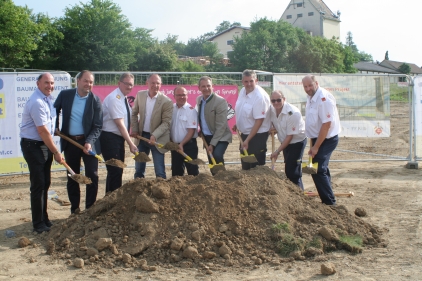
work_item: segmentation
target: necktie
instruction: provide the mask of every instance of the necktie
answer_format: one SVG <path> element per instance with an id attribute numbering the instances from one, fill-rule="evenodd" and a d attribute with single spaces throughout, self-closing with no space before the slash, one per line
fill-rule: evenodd
<path id="1" fill-rule="evenodd" d="M 125 104 L 127 112 L 127 117 L 128 121 L 127 127 L 128 133 L 130 130 L 130 122 L 131 118 L 130 120 L 131 116 L 129 106 L 127 98 L 125 96 Z"/>

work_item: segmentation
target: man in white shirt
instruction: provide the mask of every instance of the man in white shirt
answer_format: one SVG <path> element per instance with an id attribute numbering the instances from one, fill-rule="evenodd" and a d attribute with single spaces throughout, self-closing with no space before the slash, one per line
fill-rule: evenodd
<path id="1" fill-rule="evenodd" d="M 339 116 L 336 105 L 336 101 L 333 95 L 324 88 L 319 87 L 318 83 L 313 75 L 307 75 L 302 80 L 304 89 L 307 94 L 306 115 L 306 119 L 305 132 L 307 137 L 311 138 L 311 147 L 308 153 L 313 157 L 313 162 L 318 162 L 318 167 L 317 174 L 311 174 L 320 197 L 323 203 L 329 205 L 336 205 L 336 200 L 332 189 L 330 172 L 328 166 L 331 155 L 338 143 L 338 135 L 341 131 Z"/>
<path id="2" fill-rule="evenodd" d="M 173 106 L 173 111 L 171 125 L 171 140 L 179 145 L 179 149 L 193 159 L 197 159 L 198 155 L 198 148 L 196 139 L 198 135 L 197 129 L 198 123 L 197 111 L 187 102 L 187 90 L 183 87 L 179 86 L 174 89 L 174 95 L 176 102 Z M 190 164 L 184 161 L 185 159 L 181 154 L 176 151 L 171 151 L 171 162 L 172 176 L 183 176 L 185 167 L 187 171 L 188 175 L 193 175 L 195 176 L 199 174 L 199 169 L 197 165 Z"/>
<path id="3" fill-rule="evenodd" d="M 136 146 L 132 141 L 129 134 L 131 115 L 131 109 L 126 96 L 132 91 L 134 84 L 134 76 L 130 73 L 123 73 L 120 77 L 117 88 L 106 97 L 103 102 L 103 126 L 100 138 L 101 148 L 103 157 L 106 161 L 112 158 L 120 160 L 124 163 L 125 157 L 125 140 L 128 144 L 131 152 L 135 154 L 138 150 Z M 106 189 L 106 193 L 111 192 L 122 186 L 122 181 L 123 169 L 116 166 L 106 165 L 107 170 Z"/>
<path id="4" fill-rule="evenodd" d="M 270 101 L 269 96 L 264 89 L 257 85 L 257 78 L 255 70 L 245 70 L 242 75 L 242 84 L 245 86 L 241 90 L 235 106 L 236 118 L 236 125 L 232 128 L 235 132 L 236 128 L 241 132 L 241 137 L 243 141 L 243 147 L 239 148 L 243 155 L 243 148 L 247 150 L 248 154 L 254 154 L 258 162 L 256 163 L 247 163 L 242 161 L 242 169 L 247 170 L 256 166 L 257 165 L 265 165 L 265 161 L 267 148 L 266 143 L 268 138 L 268 134 L 271 124 L 269 113 Z"/>
<path id="5" fill-rule="evenodd" d="M 277 159 L 280 152 L 283 152 L 285 167 L 285 173 L 288 179 L 297 185 L 303 190 L 304 189 L 302 179 L 302 168 L 301 166 L 303 154 L 306 144 L 305 127 L 305 123 L 302 117 L 300 110 L 296 107 L 285 101 L 285 97 L 281 91 L 274 91 L 271 96 L 271 103 L 272 103 L 270 111 L 271 121 L 277 133 L 277 136 L 281 144 L 272 154 L 271 158 Z"/>

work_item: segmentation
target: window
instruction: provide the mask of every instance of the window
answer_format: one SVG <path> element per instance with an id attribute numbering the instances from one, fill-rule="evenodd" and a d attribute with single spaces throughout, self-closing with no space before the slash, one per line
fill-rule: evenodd
<path id="1" fill-rule="evenodd" d="M 287 19 L 291 19 L 292 17 L 292 15 L 287 15 Z"/>
<path id="2" fill-rule="evenodd" d="M 302 7 L 302 3 L 298 3 L 297 6 L 298 7 Z"/>
<path id="3" fill-rule="evenodd" d="M 227 40 L 227 45 L 233 45 L 233 40 Z"/>
<path id="4" fill-rule="evenodd" d="M 303 16 L 303 14 L 301 13 L 299 14 L 297 14 L 298 19 L 299 18 Z"/>
<path id="5" fill-rule="evenodd" d="M 315 14 L 313 12 L 309 12 L 308 15 L 309 16 L 313 16 Z"/>

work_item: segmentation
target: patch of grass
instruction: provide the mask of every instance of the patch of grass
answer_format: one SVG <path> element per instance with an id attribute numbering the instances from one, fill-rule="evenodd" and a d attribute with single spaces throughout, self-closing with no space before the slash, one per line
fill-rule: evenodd
<path id="1" fill-rule="evenodd" d="M 362 252 L 363 240 L 361 236 L 359 235 L 341 235 L 339 238 L 341 244 L 342 242 L 342 246 L 348 250 L 353 253 L 360 253 Z"/>
<path id="2" fill-rule="evenodd" d="M 288 256 L 291 252 L 298 251 L 303 251 L 306 243 L 306 241 L 302 238 L 295 237 L 294 235 L 286 233 L 285 233 L 283 234 L 282 235 L 281 240 L 279 243 L 279 250 L 280 254 L 284 256 Z"/>
<path id="3" fill-rule="evenodd" d="M 273 224 L 272 229 L 276 231 L 278 231 L 284 233 L 288 233 L 292 232 L 290 230 L 290 225 L 289 227 L 288 223 L 276 223 L 278 224 Z"/>
<path id="4" fill-rule="evenodd" d="M 306 248 L 310 248 L 310 247 L 314 248 L 321 249 L 323 248 L 323 244 L 321 238 L 319 237 L 314 237 L 313 240 L 307 242 L 309 243 L 306 244 Z"/>
<path id="5" fill-rule="evenodd" d="M 397 101 L 408 102 L 408 88 L 406 87 L 398 87 L 396 83 L 390 83 L 390 100 L 393 101 Z"/>

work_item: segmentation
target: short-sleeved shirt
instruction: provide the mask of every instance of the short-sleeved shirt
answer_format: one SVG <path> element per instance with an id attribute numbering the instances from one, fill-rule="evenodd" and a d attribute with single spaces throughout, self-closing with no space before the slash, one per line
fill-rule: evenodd
<path id="1" fill-rule="evenodd" d="M 20 132 L 20 137 L 40 141 L 42 141 L 42 139 L 38 133 L 37 128 L 41 126 L 46 126 L 52 136 L 53 136 L 55 128 L 56 118 L 56 111 L 53 106 L 55 98 L 51 95 L 47 96 L 42 93 L 38 88 L 34 92 L 26 103 L 23 111 Z"/>
<path id="2" fill-rule="evenodd" d="M 319 87 L 313 97 L 308 96 L 306 106 L 306 117 L 305 132 L 307 137 L 313 138 L 317 138 L 323 123 L 331 122 L 331 124 L 328 132 L 326 138 L 330 138 L 338 135 L 341 131 L 339 116 L 336 105 L 336 101 L 333 95 L 329 92 L 323 88 Z"/>
<path id="3" fill-rule="evenodd" d="M 189 103 L 185 103 L 185 105 L 180 108 L 175 104 L 173 105 L 173 109 L 171 125 L 171 138 L 173 142 L 180 143 L 185 137 L 188 132 L 188 129 L 195 128 L 195 132 L 192 138 L 196 138 L 198 135 L 197 131 L 198 123 L 198 116 L 197 112 Z"/>
<path id="4" fill-rule="evenodd" d="M 288 135 L 293 135 L 292 139 L 289 143 L 295 143 L 303 141 L 305 138 L 305 123 L 302 117 L 300 110 L 296 107 L 292 105 L 287 102 L 285 102 L 283 107 L 278 117 L 277 117 L 275 108 L 271 105 L 271 120 L 277 132 L 277 136 L 280 142 L 282 143 Z"/>
<path id="5" fill-rule="evenodd" d="M 257 85 L 253 91 L 248 94 L 246 94 L 245 88 L 242 88 L 239 94 L 236 104 L 235 108 L 236 116 L 236 125 L 239 131 L 244 134 L 248 135 L 255 123 L 255 120 L 264 118 L 263 122 L 257 133 L 268 132 L 270 128 L 271 124 L 269 106 L 270 108 L 270 100 L 268 94 L 261 87 Z"/>
<path id="6" fill-rule="evenodd" d="M 102 130 L 116 134 L 121 136 L 120 130 L 118 128 L 114 120 L 117 119 L 124 119 L 124 123 L 127 127 L 128 121 L 128 113 L 127 113 L 125 97 L 121 92 L 119 88 L 117 88 L 107 96 L 104 100 L 102 105 L 103 115 L 103 123 Z M 129 105 L 129 116 L 131 116 L 131 109 Z"/>

